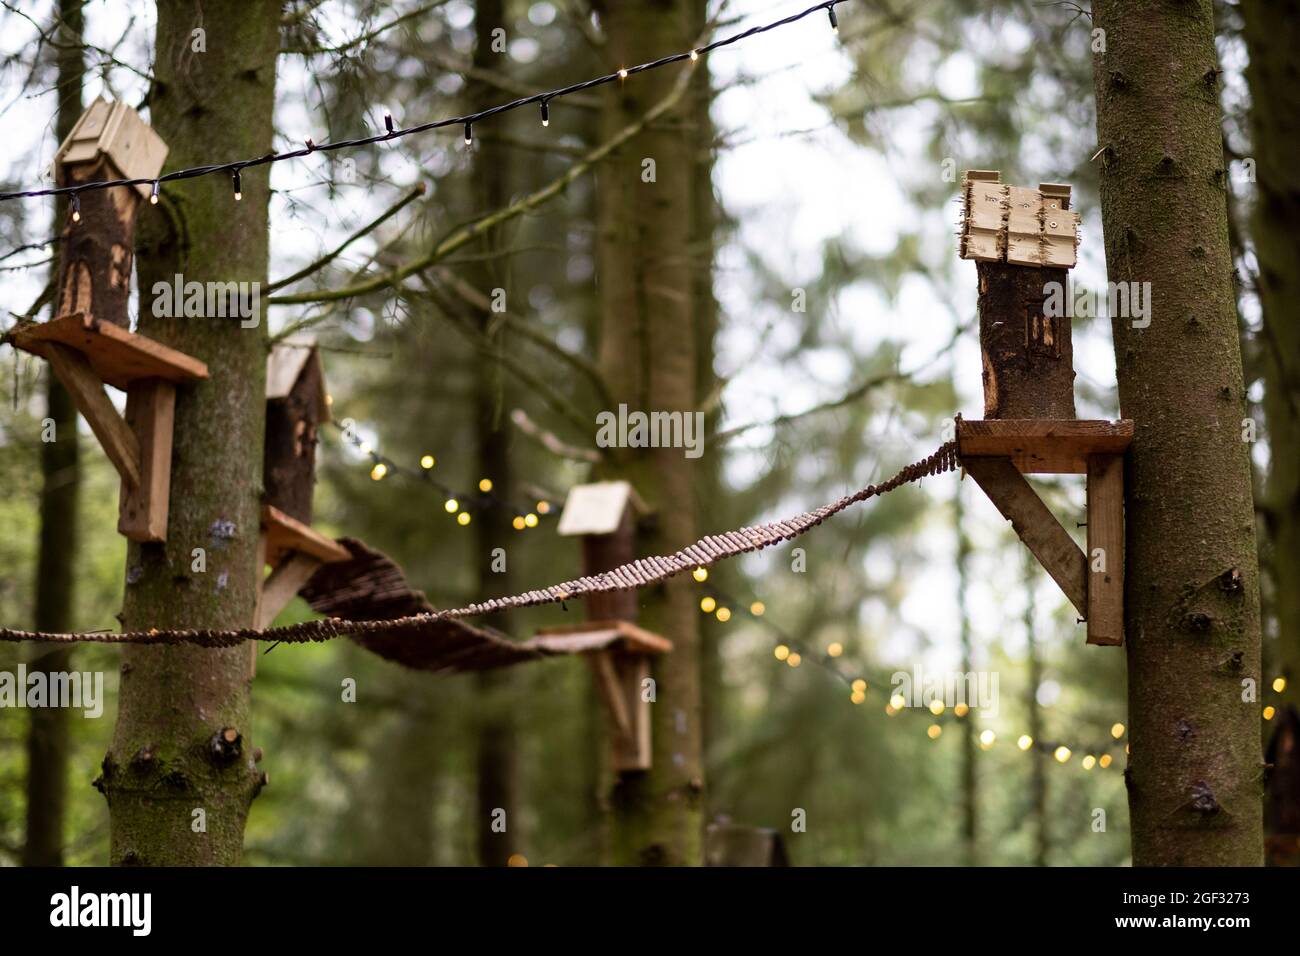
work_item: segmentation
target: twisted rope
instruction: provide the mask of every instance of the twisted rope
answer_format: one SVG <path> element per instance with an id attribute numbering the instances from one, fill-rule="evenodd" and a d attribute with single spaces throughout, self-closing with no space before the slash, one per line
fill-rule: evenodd
<path id="1" fill-rule="evenodd" d="M 958 467 L 957 443 L 949 441 L 927 458 L 907 466 L 884 483 L 863 488 L 832 503 L 791 518 L 708 536 L 671 555 L 645 557 L 608 571 L 535 590 L 457 608 L 387 620 L 355 621 L 331 618 L 264 630 L 249 628 L 228 630 L 156 629 L 115 633 L 46 633 L 0 628 L 0 641 L 13 642 L 31 640 L 58 643 L 83 643 L 193 644 L 208 647 L 231 647 L 252 639 L 294 643 L 321 642 L 349 635 L 362 639 L 398 632 L 426 637 L 437 631 L 437 622 L 492 613 L 496 611 L 558 603 L 588 595 L 641 588 L 659 583 L 675 575 L 796 538 L 852 505 L 929 476 L 951 471 Z"/>

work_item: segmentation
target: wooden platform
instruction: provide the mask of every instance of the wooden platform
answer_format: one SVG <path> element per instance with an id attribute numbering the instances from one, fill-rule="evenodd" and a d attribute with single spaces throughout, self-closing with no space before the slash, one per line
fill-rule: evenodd
<path id="1" fill-rule="evenodd" d="M 1009 458 L 1022 474 L 1087 474 L 1089 455 L 1122 455 L 1134 437 L 1134 423 L 1130 420 L 960 420 L 955 425 L 960 458 L 985 457 Z"/>
<path id="2" fill-rule="evenodd" d="M 308 555 L 323 563 L 341 562 L 351 558 L 350 552 L 337 542 L 270 505 L 263 505 L 261 519 L 263 531 L 266 536 L 266 564 L 277 567 L 288 553 L 297 553 Z"/>
<path id="3" fill-rule="evenodd" d="M 159 379 L 177 384 L 208 377 L 208 368 L 203 362 L 111 323 L 98 322 L 79 312 L 57 317 L 47 322 L 30 324 L 16 329 L 10 334 L 15 347 L 48 359 L 48 343 L 58 343 L 69 347 L 84 355 L 94 373 L 103 383 L 125 391 L 132 382 L 147 379 Z"/>
<path id="4" fill-rule="evenodd" d="M 573 625 L 541 629 L 536 636 L 525 643 L 529 646 L 550 654 L 579 654 L 611 649 L 642 654 L 661 654 L 671 652 L 672 642 L 625 620 L 596 620 Z"/>

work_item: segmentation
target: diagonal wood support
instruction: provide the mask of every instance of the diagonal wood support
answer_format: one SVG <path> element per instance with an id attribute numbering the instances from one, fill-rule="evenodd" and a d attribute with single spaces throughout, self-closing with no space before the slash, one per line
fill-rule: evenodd
<path id="1" fill-rule="evenodd" d="M 1012 527 L 1082 616 L 1087 616 L 1087 562 L 1082 551 L 1049 510 L 1009 458 L 984 457 L 967 459 L 963 465 L 1002 514 L 1011 522 Z"/>

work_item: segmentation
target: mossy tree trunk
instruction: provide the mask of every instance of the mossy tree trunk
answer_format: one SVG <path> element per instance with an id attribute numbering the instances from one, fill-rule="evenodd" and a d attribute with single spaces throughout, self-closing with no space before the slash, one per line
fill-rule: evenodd
<path id="1" fill-rule="evenodd" d="M 1104 31 L 1107 50 L 1094 58 L 1103 227 L 1110 280 L 1151 283 L 1150 326 L 1136 329 L 1130 317 L 1112 316 L 1122 415 L 1137 423 L 1127 476 L 1126 640 L 1129 669 L 1130 758 L 1127 773 L 1134 863 L 1138 865 L 1257 865 L 1262 861 L 1260 708 L 1242 683 L 1261 680 L 1258 568 L 1248 450 L 1241 433 L 1246 410 L 1229 245 L 1212 0 L 1096 0 L 1093 26 Z"/>
<path id="2" fill-rule="evenodd" d="M 55 425 L 55 440 L 42 445 L 39 550 L 34 627 L 39 631 L 66 632 L 73 628 L 74 568 L 78 522 L 78 493 L 80 482 L 77 411 L 71 396 L 51 370 L 47 369 L 46 415 Z M 22 859 L 25 866 L 62 866 L 67 783 L 70 709 L 54 707 L 32 709 L 27 741 L 26 830 Z M 84 16 L 82 0 L 60 0 L 56 81 L 57 98 L 56 137 L 62 143 L 81 114 L 85 71 L 82 43 Z M 51 673 L 71 671 L 72 654 L 68 646 L 40 646 L 28 670 Z M 60 229 L 67 216 L 67 200 L 58 196 L 54 204 L 54 228 Z M 51 273 L 58 275 L 57 259 Z"/>
<path id="3" fill-rule="evenodd" d="M 700 354 L 691 242 L 697 209 L 698 131 L 691 123 L 690 99 L 620 148 L 598 171 L 598 281 L 602 315 L 600 363 L 615 404 L 626 403 L 630 410 L 694 413 L 699 367 L 711 357 Z M 656 699 L 652 705 L 653 769 L 621 774 L 611 797 L 611 851 L 614 862 L 624 865 L 699 865 L 702 861 L 702 701 L 696 594 L 690 576 L 679 576 L 662 587 L 640 592 L 640 624 L 672 640 L 674 651 L 655 661 Z M 671 553 L 697 538 L 694 462 L 679 448 L 606 449 L 610 462 L 604 477 L 628 479 L 655 514 L 639 543 L 641 553 Z M 611 70 L 691 48 L 699 19 L 700 0 L 620 0 L 595 4 L 605 34 Z M 641 74 L 634 81 L 604 87 L 603 134 L 606 138 L 636 120 L 669 92 L 678 74 L 672 69 Z"/>
<path id="4" fill-rule="evenodd" d="M 1252 140 L 1255 175 L 1252 234 L 1258 269 L 1256 285 L 1262 311 L 1261 354 L 1265 388 L 1263 401 L 1270 451 L 1264 518 L 1273 579 L 1272 604 L 1277 644 L 1274 660 L 1287 681 L 1280 700 L 1287 706 L 1300 710 L 1300 548 L 1300 418 L 1300 328 L 1296 305 L 1300 298 L 1300 186 L 1294 173 L 1296 143 L 1300 141 L 1300 92 L 1296 72 L 1296 49 L 1300 42 L 1300 4 L 1294 0 L 1244 0 L 1241 5 L 1249 62 L 1246 73 L 1251 93 Z M 1270 861 L 1298 859 L 1292 834 L 1270 834 Z M 1276 801 L 1296 799 L 1284 787 L 1274 786 L 1269 794 L 1275 808 L 1272 818 L 1295 817 L 1297 812 L 1281 813 Z"/>
<path id="5" fill-rule="evenodd" d="M 132 544 L 128 553 L 123 621 L 126 628 L 229 628 L 252 623 L 260 567 L 257 557 L 265 398 L 266 329 L 263 321 L 252 329 L 231 318 L 154 318 L 152 284 L 181 274 L 186 282 L 266 282 L 268 245 L 268 170 L 247 170 L 242 177 L 243 202 L 234 201 L 230 177 L 216 174 L 166 186 L 160 206 L 144 208 L 139 225 L 138 272 L 143 333 L 208 363 L 210 379 L 177 392 L 168 538 L 164 544 Z M 250 732 L 250 646 L 220 649 L 180 646 L 163 648 L 131 647 L 123 655 L 118 722 L 99 783 L 111 810 L 111 863 L 155 865 L 230 865 L 239 862 L 248 809 L 263 780 L 255 765 Z M 169 169 L 270 152 L 280 3 L 270 0 L 168 0 L 159 2 L 153 84 L 149 99 L 152 125 L 170 146 Z M 195 551 L 200 548 L 207 568 L 199 571 Z"/>

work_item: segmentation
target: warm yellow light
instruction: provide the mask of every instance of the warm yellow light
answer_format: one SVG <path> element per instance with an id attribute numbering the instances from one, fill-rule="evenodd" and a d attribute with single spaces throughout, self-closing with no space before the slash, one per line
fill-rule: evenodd
<path id="1" fill-rule="evenodd" d="M 865 693 L 867 689 L 867 684 L 865 680 L 861 678 L 857 678 L 852 681 L 851 689 L 855 693 Z"/>
<path id="2" fill-rule="evenodd" d="M 931 700 L 928 708 L 933 715 L 938 716 L 944 712 L 945 706 L 941 700 L 936 698 Z"/>
<path id="3" fill-rule="evenodd" d="M 527 859 L 524 855 L 516 853 L 511 855 L 507 861 L 507 867 L 527 867 L 529 864 Z"/>
<path id="4" fill-rule="evenodd" d="M 827 655 L 833 658 L 837 658 L 841 656 L 843 652 L 843 645 L 838 642 L 832 642 L 827 649 Z"/>
<path id="5" fill-rule="evenodd" d="M 704 596 L 700 602 L 700 607 L 703 612 L 707 613 L 711 613 L 717 608 L 717 602 L 712 596 Z"/>
<path id="6" fill-rule="evenodd" d="M 784 661 L 790 655 L 790 648 L 782 643 L 774 648 L 774 655 L 778 661 Z"/>
<path id="7" fill-rule="evenodd" d="M 1027 751 L 1033 744 L 1033 738 L 1029 735 L 1021 735 L 1017 742 L 1018 748 L 1022 751 Z"/>
<path id="8" fill-rule="evenodd" d="M 888 716 L 892 717 L 897 713 L 897 709 L 891 704 L 887 704 L 885 708 L 885 712 Z"/>
<path id="9" fill-rule="evenodd" d="M 725 607 L 719 607 L 716 612 L 716 616 L 719 621 L 724 623 L 730 620 L 731 614 L 730 608 Z"/>
<path id="10" fill-rule="evenodd" d="M 515 516 L 512 520 L 512 526 L 517 530 L 524 530 L 526 526 L 525 519 L 521 516 Z"/>
<path id="11" fill-rule="evenodd" d="M 459 509 L 459 502 L 454 498 L 449 498 L 445 503 L 444 508 L 449 513 L 456 513 Z"/>
<path id="12" fill-rule="evenodd" d="M 983 749 L 988 749 L 996 742 L 996 735 L 991 729 L 987 729 L 980 733 L 979 740 L 980 744 Z"/>
<path id="13" fill-rule="evenodd" d="M 1090 754 L 1084 757 L 1082 761 L 1082 767 L 1086 770 L 1091 770 L 1096 764 L 1096 758 Z"/>
<path id="14" fill-rule="evenodd" d="M 325 401 L 327 406 L 331 406 L 335 403 L 332 395 L 326 394 Z"/>
<path id="15" fill-rule="evenodd" d="M 902 710 L 906 704 L 906 700 L 901 694 L 895 693 L 890 697 L 890 705 L 896 710 Z"/>
<path id="16" fill-rule="evenodd" d="M 801 655 L 796 652 L 792 652 L 786 659 L 786 663 L 791 667 L 798 667 L 801 661 Z"/>
<path id="17" fill-rule="evenodd" d="M 434 456 L 430 454 L 426 454 L 421 457 L 420 462 L 422 468 L 426 470 L 432 469 L 436 465 L 436 460 Z"/>
<path id="18" fill-rule="evenodd" d="M 753 616 L 762 616 L 765 612 L 766 609 L 764 603 L 760 601 L 753 601 L 750 606 L 750 611 Z"/>
<path id="19" fill-rule="evenodd" d="M 698 582 L 703 582 L 707 580 L 708 576 L 708 570 L 703 567 L 697 567 L 692 573 L 694 580 Z"/>
<path id="20" fill-rule="evenodd" d="M 358 447 L 360 451 L 363 455 L 369 455 L 373 450 L 373 448 L 368 441 L 362 441 Z"/>
<path id="21" fill-rule="evenodd" d="M 1275 715 L 1275 709 L 1271 704 L 1263 709 L 1263 717 L 1265 721 L 1272 720 Z"/>
<path id="22" fill-rule="evenodd" d="M 930 739 L 936 739 L 942 734 L 942 727 L 937 724 L 931 724 L 927 730 L 927 734 Z"/>
<path id="23" fill-rule="evenodd" d="M 1125 727 L 1123 723 L 1117 722 L 1111 727 L 1111 734 L 1114 739 L 1119 739 L 1124 735 Z"/>
<path id="24" fill-rule="evenodd" d="M 1103 754 L 1099 759 L 1099 766 L 1103 769 L 1108 768 L 1111 764 L 1113 758 L 1108 754 Z"/>
<path id="25" fill-rule="evenodd" d="M 524 516 L 525 525 L 530 528 L 537 527 L 539 520 L 536 514 L 530 512 Z"/>
<path id="26" fill-rule="evenodd" d="M 851 701 L 855 704 L 861 704 L 865 701 L 866 697 L 865 693 L 857 692 L 851 693 Z"/>
<path id="27" fill-rule="evenodd" d="M 692 62 L 698 61 L 699 55 L 697 50 L 692 49 L 690 53 L 690 58 Z"/>
<path id="28" fill-rule="evenodd" d="M 386 475 L 388 471 L 387 464 L 380 462 L 374 465 L 370 472 L 370 477 L 376 481 L 382 480 Z"/>
<path id="29" fill-rule="evenodd" d="M 462 526 L 468 525 L 471 521 L 471 516 L 469 512 L 460 512 L 457 516 L 457 521 Z"/>
<path id="30" fill-rule="evenodd" d="M 626 79 L 628 76 L 628 70 L 621 68 L 618 72 L 620 79 Z"/>
<path id="31" fill-rule="evenodd" d="M 550 513 L 551 507 L 548 501 L 542 500 L 537 502 L 536 507 L 537 512 L 544 515 Z"/>
<path id="32" fill-rule="evenodd" d="M 962 702 L 954 705 L 954 715 L 960 718 L 966 716 L 969 711 L 969 707 L 966 703 Z"/>
<path id="33" fill-rule="evenodd" d="M 1053 753 L 1053 755 L 1057 762 L 1063 764 L 1069 761 L 1071 756 L 1071 752 L 1069 748 L 1063 745 L 1057 747 Z"/>
<path id="34" fill-rule="evenodd" d="M 1280 693 L 1284 691 L 1287 685 L 1286 677 L 1282 676 L 1278 676 L 1272 683 L 1272 689 L 1276 692 Z"/>
<path id="35" fill-rule="evenodd" d="M 490 479 L 485 477 L 480 480 L 478 484 L 479 490 L 484 493 L 492 491 L 493 483 Z"/>

